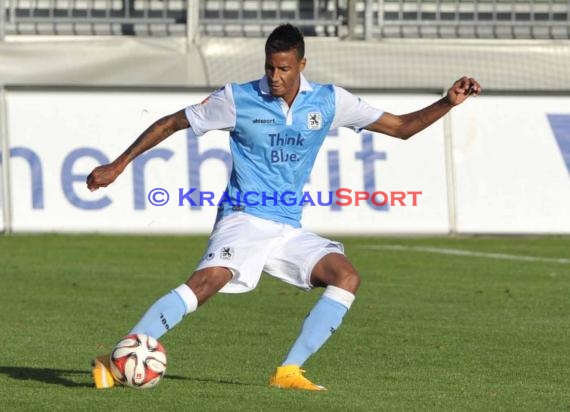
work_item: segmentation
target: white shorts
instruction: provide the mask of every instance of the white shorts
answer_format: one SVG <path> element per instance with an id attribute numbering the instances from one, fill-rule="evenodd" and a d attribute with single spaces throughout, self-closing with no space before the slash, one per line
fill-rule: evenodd
<path id="1" fill-rule="evenodd" d="M 263 219 L 241 212 L 236 212 L 221 219 L 215 224 L 205 253 L 202 257 L 196 270 L 212 267 L 226 267 L 232 271 L 234 278 L 219 291 L 225 293 L 241 293 L 253 290 L 257 285 L 263 272 L 290 284 L 306 290 L 313 288 L 310 282 L 311 272 L 318 261 L 329 253 L 344 254 L 343 245 L 299 228 L 294 228 L 289 225 Z"/>

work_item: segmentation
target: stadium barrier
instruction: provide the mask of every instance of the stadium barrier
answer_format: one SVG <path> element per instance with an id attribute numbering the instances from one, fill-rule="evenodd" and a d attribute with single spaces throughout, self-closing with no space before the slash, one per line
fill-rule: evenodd
<path id="1" fill-rule="evenodd" d="M 342 206 L 336 203 L 326 206 L 304 204 L 305 228 L 323 233 L 364 234 L 408 234 L 483 233 L 518 234 L 570 233 L 570 96 L 515 96 L 480 96 L 456 109 L 442 120 L 407 142 L 365 132 L 359 134 L 343 129 L 332 132 L 325 142 L 306 190 L 313 194 L 343 191 L 351 200 L 351 205 Z M 92 168 L 115 157 L 156 118 L 202 100 L 206 94 L 202 92 L 71 89 L 67 90 L 32 89 L 7 89 L 4 98 L 5 130 L 2 134 L 4 182 L 4 230 L 18 232 L 201 233 L 209 233 L 217 208 L 193 196 L 201 192 L 210 192 L 221 198 L 231 165 L 226 132 L 212 132 L 198 139 L 186 132 L 180 132 L 136 160 L 111 187 L 91 193 L 85 187 L 85 177 Z M 374 105 L 396 113 L 411 111 L 438 98 L 436 93 L 361 93 L 362 97 Z M 363 198 L 376 192 L 408 194 L 407 198 L 380 205 L 384 196 L 378 193 L 374 201 Z M 166 191 L 153 199 L 148 194 L 157 187 Z M 167 198 L 169 202 L 161 206 L 151 205 L 152 201 Z M 282 161 L 285 154 L 276 153 L 276 161 Z M 415 206 L 410 192 L 417 192 Z"/>
<path id="2" fill-rule="evenodd" d="M 524 39 L 570 39 L 570 5 L 567 0 L 463 0 L 459 1 L 439 0 L 410 1 L 406 0 L 239 0 L 0 0 L 0 41 L 5 35 L 102 36 L 186 37 L 193 39 L 199 36 L 246 37 L 265 37 L 278 22 L 288 21 L 301 26 L 308 36 L 349 37 L 353 39 L 420 38 L 491 38 Z"/>

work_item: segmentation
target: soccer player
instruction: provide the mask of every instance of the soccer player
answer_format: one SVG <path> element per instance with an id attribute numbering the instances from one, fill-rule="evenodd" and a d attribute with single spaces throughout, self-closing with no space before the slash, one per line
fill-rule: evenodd
<path id="1" fill-rule="evenodd" d="M 360 130 L 365 129 L 402 139 L 407 139 L 437 121 L 453 107 L 480 93 L 480 85 L 472 78 L 462 77 L 449 88 L 445 97 L 418 111 L 402 115 L 396 115 L 374 108 L 344 89 L 334 85 L 309 82 L 302 74 L 306 64 L 303 35 L 299 29 L 287 23 L 277 27 L 268 37 L 265 47 L 265 77 L 243 84 L 228 84 L 213 93 L 204 101 L 159 119 L 140 135 L 129 148 L 111 163 L 95 168 L 87 178 L 87 186 L 92 191 L 108 186 L 118 177 L 132 160 L 179 130 L 190 128 L 198 136 L 212 130 L 226 130 L 230 132 L 230 144 L 233 166 L 226 191 L 235 202 L 222 202 L 207 247 L 197 267 L 188 280 L 156 301 L 129 333 L 143 333 L 158 339 L 218 292 L 239 293 L 254 290 L 263 271 L 301 289 L 325 288 L 322 295 L 303 322 L 299 335 L 269 381 L 270 386 L 287 389 L 326 390 L 305 377 L 301 366 L 336 332 L 353 302 L 360 283 L 359 274 L 344 254 L 342 244 L 303 230 L 300 224 L 302 206 L 283 205 L 273 199 L 285 192 L 293 192 L 300 198 L 318 152 L 330 129 L 344 127 Z M 93 376 L 97 388 L 113 387 L 113 379 L 109 372 L 108 357 L 102 356 L 94 361 Z M 255 192 L 257 201 L 236 206 L 238 193 Z"/>

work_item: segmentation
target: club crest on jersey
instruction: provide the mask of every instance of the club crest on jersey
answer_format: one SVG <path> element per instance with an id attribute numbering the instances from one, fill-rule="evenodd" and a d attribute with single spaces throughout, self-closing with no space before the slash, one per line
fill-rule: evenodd
<path id="1" fill-rule="evenodd" d="M 226 260 L 232 260 L 234 255 L 234 248 L 232 247 L 222 247 L 220 253 L 220 258 Z"/>
<path id="2" fill-rule="evenodd" d="M 322 125 L 322 116 L 320 112 L 309 112 L 307 116 L 307 125 L 308 129 L 313 130 L 317 130 L 321 129 Z"/>

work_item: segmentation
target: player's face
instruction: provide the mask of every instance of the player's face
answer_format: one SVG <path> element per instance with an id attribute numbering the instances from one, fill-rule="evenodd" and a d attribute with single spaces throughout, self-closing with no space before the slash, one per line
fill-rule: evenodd
<path id="1" fill-rule="evenodd" d="M 305 57 L 299 60 L 295 50 L 291 50 L 286 52 L 280 52 L 266 55 L 265 70 L 271 93 L 274 97 L 281 97 L 290 105 L 291 105 L 299 89 L 300 83 L 300 74 L 304 68 L 306 63 Z"/>

